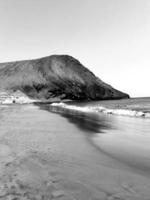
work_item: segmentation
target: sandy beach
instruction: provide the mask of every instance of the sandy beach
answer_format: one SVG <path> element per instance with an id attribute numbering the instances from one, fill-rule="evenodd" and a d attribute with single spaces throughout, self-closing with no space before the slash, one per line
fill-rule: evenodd
<path id="1" fill-rule="evenodd" d="M 53 113 L 34 105 L 12 105 L 10 106 L 4 105 L 0 107 L 0 199 L 5 200 L 48 200 L 52 199 L 56 200 L 150 200 L 150 182 L 149 171 L 145 172 L 118 160 L 101 151 L 89 142 L 90 129 L 81 128 L 85 121 L 80 119 L 81 124 L 78 123 L 78 127 L 74 122 L 75 118 L 71 118 L 69 120 L 61 114 Z"/>

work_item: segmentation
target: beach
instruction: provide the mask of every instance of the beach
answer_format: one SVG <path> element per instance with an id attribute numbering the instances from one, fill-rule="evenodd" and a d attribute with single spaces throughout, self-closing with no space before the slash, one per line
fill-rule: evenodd
<path id="1" fill-rule="evenodd" d="M 139 119 L 139 121 L 123 116 L 111 116 L 104 114 L 78 112 L 64 109 L 48 105 L 35 105 L 31 104 L 25 105 L 0 105 L 0 188 L 0 198 L 4 200 L 32 200 L 50 199 L 59 200 L 150 200 L 150 178 L 149 174 L 150 168 L 150 149 L 148 144 L 150 139 L 148 135 L 149 127 L 149 119 Z M 131 134 L 125 134 L 123 128 L 120 130 L 123 124 L 128 125 L 127 129 L 131 130 Z"/>

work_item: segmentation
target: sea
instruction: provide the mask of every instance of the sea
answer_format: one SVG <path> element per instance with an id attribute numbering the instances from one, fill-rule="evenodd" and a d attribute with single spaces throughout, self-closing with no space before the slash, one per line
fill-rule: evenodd
<path id="1" fill-rule="evenodd" d="M 97 101 L 88 102 L 83 101 L 79 102 L 74 101 L 51 103 L 18 104 L 6 105 L 0 105 L 0 145 L 4 143 L 10 147 L 15 155 L 20 156 L 21 153 L 42 151 L 40 152 L 49 152 L 49 155 L 56 154 L 64 162 L 68 162 L 72 166 L 72 171 L 77 173 L 78 168 L 83 168 L 82 173 L 80 170 L 76 179 L 81 179 L 80 182 L 85 182 L 93 184 L 97 187 L 101 187 L 101 191 L 105 191 L 105 195 L 108 195 L 106 199 L 133 199 L 150 200 L 150 135 L 150 97 L 144 98 L 135 98 L 119 100 Z M 5 153 L 0 146 L 0 157 L 5 158 Z M 82 194 L 78 199 L 88 199 Z M 90 173 L 93 173 L 93 178 L 90 177 Z M 91 198 L 90 199 L 104 199 L 102 198 Z M 123 185 L 121 189 L 119 188 L 121 184 Z"/>
<path id="2" fill-rule="evenodd" d="M 137 169 L 150 172 L 150 97 L 144 98 L 135 98 L 119 100 L 98 101 L 88 102 L 78 102 L 58 103 L 54 103 L 49 107 L 49 111 L 58 113 L 68 119 L 69 123 L 72 123 L 80 129 L 88 134 L 91 144 L 104 153 L 111 157 Z"/>

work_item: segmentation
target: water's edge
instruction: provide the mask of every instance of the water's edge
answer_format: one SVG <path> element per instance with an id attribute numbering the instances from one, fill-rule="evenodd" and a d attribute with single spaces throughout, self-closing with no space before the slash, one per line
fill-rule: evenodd
<path id="1" fill-rule="evenodd" d="M 67 109 L 74 110 L 82 112 L 100 112 L 106 114 L 120 115 L 125 116 L 137 117 L 150 118 L 150 112 L 144 111 L 139 111 L 131 109 L 132 110 L 128 109 L 118 109 L 114 108 L 116 109 L 107 108 L 103 106 L 89 106 L 91 105 L 87 106 L 81 107 L 77 105 L 70 105 L 66 103 L 52 103 L 51 106 L 54 106 L 63 108 Z"/>

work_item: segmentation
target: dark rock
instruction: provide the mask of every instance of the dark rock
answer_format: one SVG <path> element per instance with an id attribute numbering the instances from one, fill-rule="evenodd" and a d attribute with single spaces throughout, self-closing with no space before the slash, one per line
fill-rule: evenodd
<path id="1" fill-rule="evenodd" d="M 21 61 L 5 63 L 0 63 L 0 90 L 19 90 L 23 92 L 29 96 L 33 98 L 37 98 L 43 100 L 48 100 L 52 98 L 66 99 L 77 100 L 93 100 L 116 99 L 129 98 L 129 95 L 119 91 L 115 89 L 109 85 L 105 83 L 97 77 L 90 71 L 86 68 L 77 60 L 70 56 L 66 55 L 54 55 L 42 58 L 33 60 Z"/>

